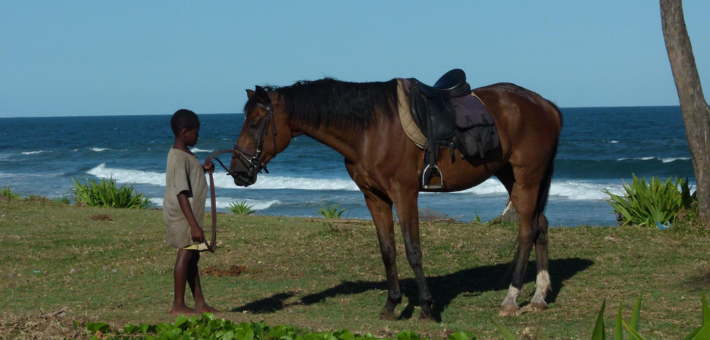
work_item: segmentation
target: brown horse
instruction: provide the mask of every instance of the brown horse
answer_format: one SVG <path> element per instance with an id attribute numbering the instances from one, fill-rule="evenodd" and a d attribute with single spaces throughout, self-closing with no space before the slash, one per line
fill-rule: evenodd
<path id="1" fill-rule="evenodd" d="M 395 319 L 394 309 L 402 297 L 398 279 L 392 206 L 396 209 L 406 248 L 406 254 L 418 285 L 422 319 L 432 319 L 432 298 L 422 266 L 418 210 L 419 176 L 423 163 L 424 151 L 407 138 L 398 114 L 398 81 L 363 83 L 343 82 L 327 78 L 321 80 L 300 82 L 284 87 L 256 87 L 255 91 L 247 90 L 248 100 L 244 107 L 245 121 L 235 148 L 229 171 L 238 186 L 247 186 L 256 182 L 258 174 L 272 158 L 286 149 L 292 138 L 304 134 L 332 148 L 344 156 L 345 166 L 350 176 L 362 192 L 375 224 L 388 285 L 388 298 L 379 316 L 383 319 Z M 441 152 L 437 162 L 446 180 L 445 191 L 461 191 L 475 186 L 495 175 L 505 187 L 520 217 L 518 248 L 513 264 L 512 282 L 500 308 L 500 315 L 512 315 L 519 309 L 516 300 L 521 291 L 532 246 L 535 245 L 537 268 L 536 291 L 530 303 L 535 310 L 547 309 L 545 296 L 551 289 L 548 271 L 548 222 L 543 213 L 547 200 L 562 123 L 561 113 L 556 106 L 536 93 L 510 83 L 500 83 L 472 90 L 492 113 L 500 135 L 500 147 L 483 158 L 467 159 L 457 151 L 454 158 L 450 158 L 448 152 Z"/>

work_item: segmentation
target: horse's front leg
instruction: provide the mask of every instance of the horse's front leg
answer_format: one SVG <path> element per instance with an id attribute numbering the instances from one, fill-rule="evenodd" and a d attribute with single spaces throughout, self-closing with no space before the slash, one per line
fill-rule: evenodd
<path id="1" fill-rule="evenodd" d="M 394 202 L 403 236 L 408 261 L 413 270 L 417 284 L 419 289 L 420 305 L 421 310 L 420 319 L 428 321 L 434 321 L 432 313 L 432 297 L 427 284 L 422 264 L 422 252 L 419 233 L 418 200 L 418 191 L 397 193 Z"/>
<path id="2" fill-rule="evenodd" d="M 387 320 L 396 320 L 397 317 L 394 312 L 395 307 L 401 302 L 402 297 L 399 285 L 396 261 L 396 250 L 394 238 L 393 224 L 392 203 L 388 198 L 382 197 L 372 192 L 364 192 L 366 203 L 371 214 L 375 225 L 382 257 L 385 268 L 388 287 L 388 296 L 385 305 L 380 313 L 380 319 Z"/>

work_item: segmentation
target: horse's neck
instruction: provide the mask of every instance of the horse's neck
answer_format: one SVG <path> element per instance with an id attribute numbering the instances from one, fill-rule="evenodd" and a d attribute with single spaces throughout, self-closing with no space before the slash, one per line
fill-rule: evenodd
<path id="1" fill-rule="evenodd" d="M 308 136 L 320 142 L 333 149 L 344 156 L 347 160 L 354 160 L 357 156 L 359 145 L 357 136 L 361 134 L 361 132 L 357 132 L 350 129 L 332 127 L 323 127 L 301 126 L 297 128 Z"/>

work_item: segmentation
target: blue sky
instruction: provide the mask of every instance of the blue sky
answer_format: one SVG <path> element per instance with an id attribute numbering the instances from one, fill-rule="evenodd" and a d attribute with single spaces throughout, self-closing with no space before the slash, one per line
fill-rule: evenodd
<path id="1" fill-rule="evenodd" d="M 289 85 L 301 79 L 317 79 L 327 76 L 349 81 L 380 81 L 398 77 L 413 77 L 432 83 L 450 68 L 464 68 L 473 88 L 497 82 L 512 82 L 534 91 L 564 107 L 679 105 L 662 35 L 658 1 L 643 0 L 611 1 L 557 1 L 249 1 L 112 1 L 0 1 L 0 117 L 154 114 L 171 114 L 178 108 L 188 108 L 200 113 L 240 112 L 246 98 L 244 90 L 259 85 Z M 702 82 L 710 79 L 710 0 L 685 0 L 685 16 Z"/>

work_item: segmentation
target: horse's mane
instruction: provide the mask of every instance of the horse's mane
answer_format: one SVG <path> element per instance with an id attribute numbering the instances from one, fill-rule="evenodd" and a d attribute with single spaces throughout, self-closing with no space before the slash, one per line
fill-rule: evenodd
<path id="1" fill-rule="evenodd" d="M 398 106 L 397 85 L 396 79 L 384 82 L 357 83 L 340 81 L 330 78 L 325 78 L 320 80 L 308 81 L 300 81 L 290 86 L 280 87 L 268 86 L 266 90 L 278 93 L 279 98 L 284 98 L 286 109 L 291 118 L 312 126 L 321 126 L 353 127 L 363 130 L 367 128 L 378 118 L 376 114 L 378 113 L 388 119 L 395 115 Z M 249 113 L 256 105 L 255 100 L 250 100 L 245 104 L 244 112 Z"/>

